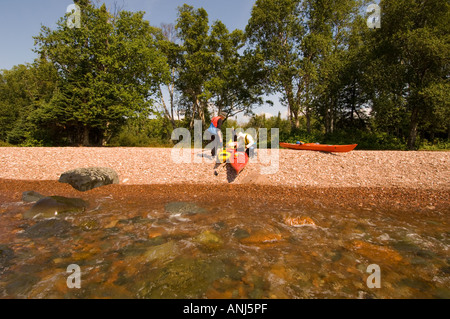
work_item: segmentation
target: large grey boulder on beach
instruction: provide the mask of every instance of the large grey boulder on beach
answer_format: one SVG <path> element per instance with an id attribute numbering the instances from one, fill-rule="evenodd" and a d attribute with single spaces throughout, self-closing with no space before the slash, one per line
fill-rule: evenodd
<path id="1" fill-rule="evenodd" d="M 59 179 L 59 182 L 63 183 L 67 183 L 76 189 L 80 191 L 87 191 L 99 187 L 111 184 L 119 184 L 119 176 L 112 168 L 94 167 L 88 168 L 80 168 L 68 171 L 62 174 Z"/>

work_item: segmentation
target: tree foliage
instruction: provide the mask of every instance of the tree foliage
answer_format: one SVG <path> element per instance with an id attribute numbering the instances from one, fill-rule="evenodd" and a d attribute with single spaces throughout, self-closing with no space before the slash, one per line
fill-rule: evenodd
<path id="1" fill-rule="evenodd" d="M 149 22 L 143 19 L 144 12 L 133 13 L 122 10 L 116 17 L 108 12 L 105 5 L 97 8 L 90 4 L 81 6 L 83 19 L 81 28 L 68 28 L 65 19 L 60 19 L 56 31 L 43 26 L 40 35 L 36 37 L 37 52 L 43 60 L 51 63 L 59 75 L 57 88 L 50 103 L 36 110 L 34 118 L 41 125 L 57 124 L 72 142 L 87 145 L 92 141 L 96 144 L 103 144 L 117 128 L 124 124 L 127 118 L 133 118 L 136 114 L 149 112 L 153 103 L 152 97 L 156 92 L 160 82 L 168 77 L 167 60 L 156 47 L 161 36 L 159 30 L 150 26 Z"/>

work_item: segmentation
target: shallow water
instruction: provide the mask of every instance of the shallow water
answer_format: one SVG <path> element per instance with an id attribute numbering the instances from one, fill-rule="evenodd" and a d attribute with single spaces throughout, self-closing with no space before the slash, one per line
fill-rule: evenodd
<path id="1" fill-rule="evenodd" d="M 448 211 L 429 211 L 379 210 L 375 207 L 358 209 L 321 205 L 307 206 L 249 201 L 238 204 L 231 201 L 215 205 L 211 199 L 178 201 L 160 199 L 122 200 L 102 195 L 91 201 L 86 211 L 57 215 L 51 219 L 23 219 L 33 204 L 20 202 L 2 203 L 0 217 L 0 297 L 5 298 L 450 298 L 450 269 Z M 69 275 L 66 270 L 70 264 L 80 265 L 81 273 L 81 289 L 68 289 L 66 281 Z M 381 288 L 369 288 L 366 281 L 370 274 L 366 269 L 373 264 L 379 265 Z M 315 225 L 290 225 L 289 218 L 308 217 Z"/>

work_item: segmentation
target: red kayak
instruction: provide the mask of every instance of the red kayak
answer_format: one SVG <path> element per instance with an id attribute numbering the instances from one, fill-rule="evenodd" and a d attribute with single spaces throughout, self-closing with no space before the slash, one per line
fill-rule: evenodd
<path id="1" fill-rule="evenodd" d="M 346 145 L 329 145 L 312 143 L 296 144 L 284 143 L 280 143 L 280 147 L 292 149 L 303 150 L 321 151 L 324 152 L 349 152 L 353 150 L 354 150 L 357 145 L 358 144 Z"/>
<path id="2" fill-rule="evenodd" d="M 244 152 L 236 151 L 233 149 L 227 149 L 227 153 L 231 154 L 230 155 L 229 159 L 226 161 L 229 162 L 236 172 L 236 173 L 240 173 L 245 167 L 248 163 L 249 159 L 248 155 Z"/>

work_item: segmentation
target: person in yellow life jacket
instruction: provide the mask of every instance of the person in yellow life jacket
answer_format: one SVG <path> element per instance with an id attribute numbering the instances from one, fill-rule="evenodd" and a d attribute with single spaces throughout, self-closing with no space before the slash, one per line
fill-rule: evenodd
<path id="1" fill-rule="evenodd" d="M 249 157 L 253 157 L 254 151 L 254 149 L 256 145 L 255 141 L 251 135 L 246 133 L 240 132 L 237 135 L 238 141 L 242 141 L 245 146 L 245 151 Z"/>
<path id="2" fill-rule="evenodd" d="M 212 118 L 210 128 L 209 126 L 208 130 L 211 134 L 211 142 L 214 142 L 213 146 L 211 150 L 211 156 L 215 158 L 218 148 L 222 148 L 223 142 L 222 134 L 221 129 L 223 123 L 226 118 L 226 113 L 222 112 L 217 116 Z"/>

